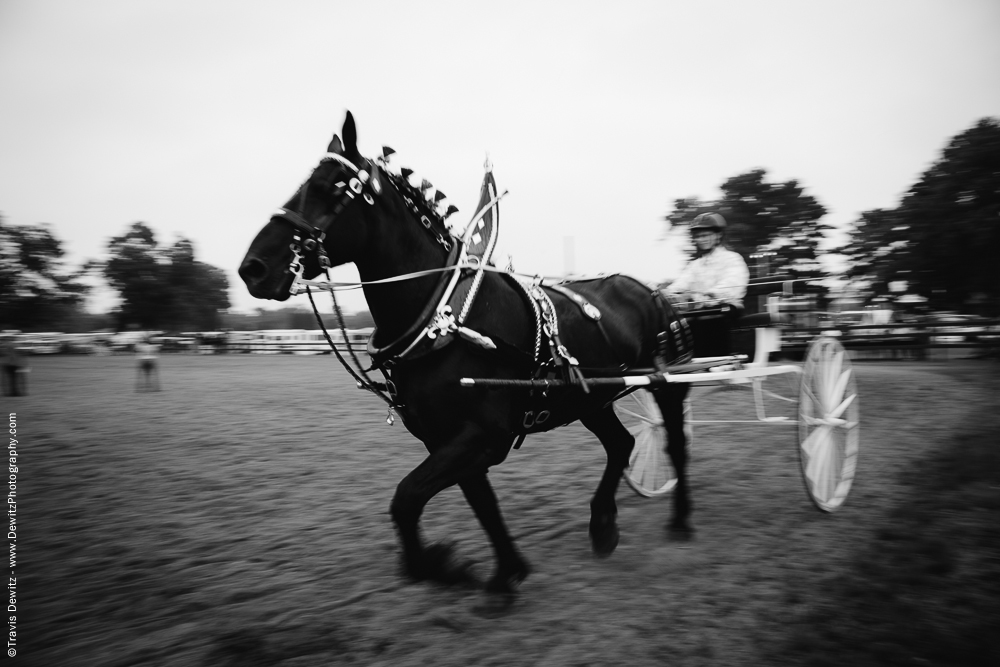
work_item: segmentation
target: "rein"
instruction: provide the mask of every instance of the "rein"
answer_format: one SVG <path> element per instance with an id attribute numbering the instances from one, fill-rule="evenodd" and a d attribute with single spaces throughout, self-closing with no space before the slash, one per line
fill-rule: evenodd
<path id="1" fill-rule="evenodd" d="M 355 380 L 359 388 L 369 391 L 377 396 L 387 404 L 388 408 L 386 423 L 391 426 L 395 420 L 395 409 L 398 405 L 393 398 L 394 388 L 390 379 L 386 378 L 385 384 L 371 380 L 356 354 L 347 334 L 341 310 L 332 292 L 333 302 L 341 334 L 349 353 L 357 367 L 357 372 L 350 365 L 337 348 L 327 330 L 310 291 L 307 285 L 306 290 L 315 318 L 332 350 L 342 365 Z M 380 384 L 386 387 L 389 395 L 382 391 Z"/>
<path id="2" fill-rule="evenodd" d="M 532 280 L 540 280 L 543 285 L 563 283 L 566 278 L 557 276 L 542 277 L 537 274 L 521 273 L 474 261 L 466 263 L 409 273 L 372 281 L 340 282 L 300 279 L 295 284 L 318 289 L 324 291 L 344 291 L 362 288 L 367 285 L 376 285 L 402 281 L 457 269 L 464 269 L 483 270 L 496 273 L 501 273 Z M 782 285 L 793 282 L 806 282 L 818 280 L 815 278 L 796 279 L 758 283 L 754 283 L 754 287 L 765 285 Z M 291 292 L 293 296 L 305 290 L 300 287 L 297 291 Z M 579 276 L 576 280 L 588 280 L 588 276 Z M 721 287 L 736 287 L 734 285 Z"/>

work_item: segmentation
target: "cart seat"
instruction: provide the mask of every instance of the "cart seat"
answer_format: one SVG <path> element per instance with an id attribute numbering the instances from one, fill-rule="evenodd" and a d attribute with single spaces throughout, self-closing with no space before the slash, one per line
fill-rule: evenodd
<path id="1" fill-rule="evenodd" d="M 692 327 L 695 346 L 694 357 L 705 357 L 726 356 L 732 354 L 744 354 L 753 358 L 752 365 L 767 365 L 770 353 L 780 350 L 780 333 L 777 327 L 790 323 L 790 317 L 786 313 L 770 312 L 743 314 L 742 309 L 729 305 L 725 305 L 718 308 L 694 310 L 683 313 Z"/>
<path id="2" fill-rule="evenodd" d="M 681 311 L 691 327 L 694 343 L 694 357 L 699 358 L 706 357 L 727 356 L 732 354 L 731 332 L 735 322 L 741 318 L 743 309 L 729 304 L 725 304 L 718 307 L 687 310 Z"/>

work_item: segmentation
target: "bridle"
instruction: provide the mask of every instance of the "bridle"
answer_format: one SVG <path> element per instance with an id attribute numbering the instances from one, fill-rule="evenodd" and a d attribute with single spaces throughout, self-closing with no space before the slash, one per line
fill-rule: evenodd
<path id="1" fill-rule="evenodd" d="M 349 160 L 336 153 L 328 152 L 320 160 L 316 168 L 329 160 L 338 161 L 349 169 L 353 175 L 346 181 L 336 183 L 335 200 L 332 211 L 317 222 L 311 222 L 304 217 L 308 189 L 312 176 L 303 183 L 298 192 L 298 211 L 282 207 L 273 214 L 272 219 L 278 219 L 291 225 L 293 229 L 293 240 L 289 247 L 294 255 L 287 271 L 295 276 L 289 289 L 292 296 L 298 294 L 304 270 L 304 259 L 311 254 L 315 255 L 321 270 L 326 272 L 332 267 L 324 246 L 327 230 L 340 215 L 355 201 L 360 197 L 369 205 L 374 205 L 374 196 L 380 194 L 381 189 L 376 166 L 365 160 L 371 172 L 360 169 Z"/>

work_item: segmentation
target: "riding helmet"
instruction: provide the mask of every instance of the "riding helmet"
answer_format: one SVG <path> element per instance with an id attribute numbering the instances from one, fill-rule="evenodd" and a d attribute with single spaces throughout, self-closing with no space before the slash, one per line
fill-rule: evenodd
<path id="1" fill-rule="evenodd" d="M 702 213 L 695 218 L 689 228 L 692 234 L 697 230 L 706 229 L 718 232 L 724 231 L 726 227 L 726 222 L 723 216 L 717 213 Z"/>

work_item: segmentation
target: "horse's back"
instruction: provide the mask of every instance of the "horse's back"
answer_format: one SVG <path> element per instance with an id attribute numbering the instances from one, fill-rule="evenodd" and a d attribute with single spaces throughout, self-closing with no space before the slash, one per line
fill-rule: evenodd
<path id="1" fill-rule="evenodd" d="M 652 366 L 652 357 L 656 350 L 658 334 L 667 328 L 673 315 L 656 291 L 630 276 L 617 274 L 606 277 L 566 282 L 562 286 L 585 299 L 600 314 L 597 319 L 576 301 L 557 292 L 552 295 L 559 317 L 560 334 L 568 348 L 584 367 L 618 369 Z"/>
<path id="2" fill-rule="evenodd" d="M 631 368 L 653 366 L 652 359 L 657 350 L 658 335 L 669 328 L 671 322 L 677 317 L 663 298 L 652 288 L 629 276 L 616 274 L 604 277 L 566 282 L 559 286 L 579 296 L 594 308 L 587 308 L 560 289 L 546 287 L 545 291 L 556 308 L 558 334 L 562 343 L 584 368 L 613 372 Z M 516 284 L 513 277 L 487 273 L 465 325 L 509 349 L 515 349 L 526 362 L 533 358 L 538 337 L 536 314 L 526 290 Z M 510 361 L 496 359 L 503 366 Z"/>

